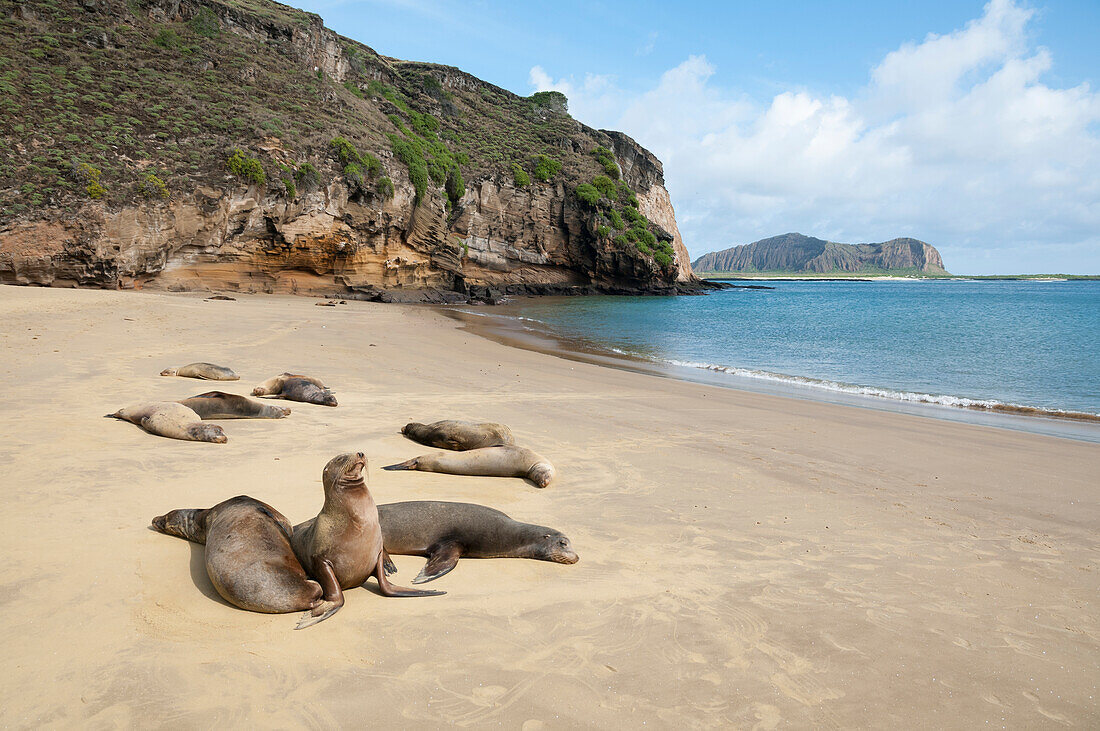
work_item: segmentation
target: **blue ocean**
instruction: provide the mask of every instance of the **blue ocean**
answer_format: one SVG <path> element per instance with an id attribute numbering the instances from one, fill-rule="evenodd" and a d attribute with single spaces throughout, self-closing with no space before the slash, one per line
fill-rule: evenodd
<path id="1" fill-rule="evenodd" d="M 748 379 L 789 385 L 803 391 L 845 393 L 880 399 L 1023 413 L 1100 415 L 1100 281 L 1022 281 L 914 280 L 908 281 L 756 281 L 773 289 L 731 289 L 697 297 L 594 297 L 527 299 L 505 304 L 500 313 L 564 339 L 576 339 L 621 354 L 732 377 L 731 386 Z"/>

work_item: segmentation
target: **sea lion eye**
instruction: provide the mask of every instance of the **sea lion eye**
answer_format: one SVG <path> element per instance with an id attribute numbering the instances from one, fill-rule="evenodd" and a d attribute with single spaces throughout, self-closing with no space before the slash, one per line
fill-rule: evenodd
<path id="1" fill-rule="evenodd" d="M 550 539 L 551 537 L 551 535 L 550 534 L 546 534 L 545 536 L 544 534 L 544 539 Z"/>
<path id="2" fill-rule="evenodd" d="M 563 539 L 559 541 L 559 545 L 563 547 L 567 546 L 567 540 Z"/>

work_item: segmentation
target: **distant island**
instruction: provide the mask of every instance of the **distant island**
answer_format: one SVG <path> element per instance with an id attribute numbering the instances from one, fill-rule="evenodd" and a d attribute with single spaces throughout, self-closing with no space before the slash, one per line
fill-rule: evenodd
<path id="1" fill-rule="evenodd" d="M 718 276 L 734 274 L 775 275 L 802 275 L 815 276 L 831 274 L 839 275 L 948 276 L 939 252 L 930 244 L 911 238 L 899 238 L 879 243 L 849 244 L 827 241 L 794 232 L 702 255 L 691 264 L 698 276 Z"/>

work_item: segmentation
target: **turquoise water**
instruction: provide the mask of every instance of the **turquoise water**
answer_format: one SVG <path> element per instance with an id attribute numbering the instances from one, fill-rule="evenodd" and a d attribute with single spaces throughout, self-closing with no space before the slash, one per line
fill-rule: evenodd
<path id="1" fill-rule="evenodd" d="M 1066 411 L 1100 414 L 1100 282 L 970 281 L 805 282 L 770 281 L 773 290 L 734 289 L 697 297 L 588 297 L 521 300 L 504 306 L 502 314 L 534 321 L 557 335 L 594 342 L 614 351 L 666 363 L 826 391 L 837 391 L 894 400 L 982 408 L 1017 405 L 1055 412 Z"/>

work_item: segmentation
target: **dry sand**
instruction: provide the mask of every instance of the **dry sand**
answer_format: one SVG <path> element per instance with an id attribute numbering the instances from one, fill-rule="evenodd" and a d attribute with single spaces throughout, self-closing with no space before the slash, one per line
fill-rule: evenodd
<path id="1" fill-rule="evenodd" d="M 7 388 L 0 406 L 4 615 L 0 725 L 11 727 L 397 726 L 612 727 L 1096 727 L 1100 647 L 1097 480 L 1100 445 L 736 391 L 582 364 L 490 343 L 430 309 L 357 303 L 326 309 L 303 297 L 241 296 L 235 303 L 171 295 L 1 287 L 0 373 Z M 357 448 L 369 454 L 369 483 L 378 502 L 412 499 L 473 500 L 568 533 L 582 558 L 574 567 L 527 560 L 466 560 L 430 587 L 450 592 L 441 598 L 386 599 L 371 589 L 353 589 L 337 616 L 306 631 L 292 631 L 297 616 L 246 613 L 220 601 L 204 574 L 200 547 L 149 530 L 150 518 L 175 507 L 205 507 L 242 492 L 271 503 L 295 522 L 314 516 L 321 504 L 320 470 L 331 456 Z M 286 368 L 319 376 L 338 392 L 338 409 L 296 404 L 286 421 L 226 421 L 227 446 L 158 438 L 102 415 L 135 401 L 186 397 L 216 387 L 239 393 Z M 480 418 L 510 424 L 519 440 L 555 461 L 560 478 L 544 491 L 520 480 L 381 471 L 379 467 L 427 451 L 397 434 L 405 421 Z M 158 375 L 161 369 L 197 360 L 230 365 L 243 380 L 225 385 Z M 424 560 L 397 556 L 399 584 L 410 582 Z"/>

